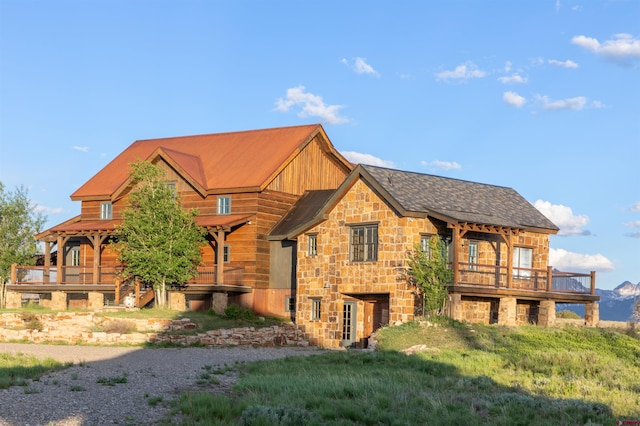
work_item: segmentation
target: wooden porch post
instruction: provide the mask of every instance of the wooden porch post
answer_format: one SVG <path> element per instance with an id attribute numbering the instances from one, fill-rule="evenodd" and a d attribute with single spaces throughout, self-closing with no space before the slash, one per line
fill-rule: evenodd
<path id="1" fill-rule="evenodd" d="M 58 250 L 56 262 L 56 284 L 62 284 L 62 264 L 64 256 L 63 239 L 62 235 L 57 235 L 57 244 Z"/>
<path id="2" fill-rule="evenodd" d="M 217 232 L 217 236 L 216 240 L 217 244 L 217 257 L 216 280 L 217 285 L 223 284 L 224 278 L 224 249 L 225 233 L 223 229 L 219 228 Z"/>
<path id="3" fill-rule="evenodd" d="M 48 284 L 49 282 L 50 275 L 51 259 L 51 249 L 55 242 L 53 242 L 45 241 L 44 245 L 45 245 L 44 267 L 43 274 L 43 282 Z"/>
<path id="4" fill-rule="evenodd" d="M 507 246 L 507 273 L 506 288 L 512 288 L 513 272 L 513 234 L 512 230 L 509 230 L 507 236 L 506 240 Z"/>
<path id="5" fill-rule="evenodd" d="M 458 260 L 458 256 L 460 240 L 460 234 L 461 230 L 458 224 L 454 224 L 452 227 L 452 261 L 453 277 L 454 285 L 459 284 L 460 278 L 460 274 Z"/>
<path id="6" fill-rule="evenodd" d="M 94 235 L 89 237 L 89 239 L 92 243 L 94 252 L 93 265 L 93 283 L 100 284 L 99 269 L 101 262 L 101 245 L 106 238 L 106 234 L 105 236 L 98 235 Z"/>
<path id="7" fill-rule="evenodd" d="M 596 271 L 592 271 L 590 272 L 591 278 L 590 293 L 591 295 L 595 295 L 596 285 Z"/>
<path id="8" fill-rule="evenodd" d="M 115 283 L 115 298 L 114 303 L 116 306 L 119 305 L 120 297 L 120 278 L 116 278 Z"/>
<path id="9" fill-rule="evenodd" d="M 552 291 L 553 287 L 553 270 L 552 266 L 548 266 L 547 269 L 547 283 L 546 290 L 548 291 Z"/>
<path id="10" fill-rule="evenodd" d="M 11 265 L 10 280 L 13 285 L 17 284 L 17 265 L 16 263 L 12 263 Z"/>

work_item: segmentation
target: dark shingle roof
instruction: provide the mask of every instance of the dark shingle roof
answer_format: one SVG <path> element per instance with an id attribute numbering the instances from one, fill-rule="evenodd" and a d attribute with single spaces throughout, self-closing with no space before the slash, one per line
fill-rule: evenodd
<path id="1" fill-rule="evenodd" d="M 390 169 L 366 165 L 360 165 L 362 169 L 407 212 L 422 212 L 436 217 L 452 219 L 456 221 L 517 228 L 537 228 L 557 231 L 558 227 L 554 224 L 518 193 L 510 188 L 424 174 Z"/>
<path id="2" fill-rule="evenodd" d="M 274 227 L 270 233 L 269 239 L 279 239 L 284 238 L 300 227 L 312 221 L 318 214 L 326 202 L 335 192 L 335 190 L 315 190 L 311 191 L 306 191 L 291 209 Z"/>

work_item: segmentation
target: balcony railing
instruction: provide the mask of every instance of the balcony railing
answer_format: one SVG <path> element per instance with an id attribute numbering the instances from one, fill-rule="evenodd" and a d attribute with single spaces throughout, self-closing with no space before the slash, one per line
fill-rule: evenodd
<path id="1" fill-rule="evenodd" d="M 559 293 L 595 294 L 595 272 L 589 274 L 571 273 L 554 271 L 550 268 L 544 270 L 525 268 L 513 268 L 510 287 L 507 278 L 509 269 L 505 266 L 488 265 L 465 263 L 459 263 L 459 270 L 460 278 L 457 284 L 490 287 L 500 289 L 511 289 L 537 291 L 545 291 Z"/>
<path id="2" fill-rule="evenodd" d="M 114 284 L 121 275 L 123 268 L 111 266 L 99 266 L 97 276 L 94 276 L 93 267 L 83 266 L 62 266 L 60 279 L 58 279 L 58 268 L 54 266 L 50 267 L 38 266 L 24 266 L 12 265 L 11 284 L 22 285 L 54 285 L 59 284 L 63 285 L 102 284 Z M 216 266 L 198 268 L 198 275 L 186 284 L 215 285 L 217 276 Z M 222 284 L 233 285 L 243 285 L 244 268 L 224 268 Z"/>

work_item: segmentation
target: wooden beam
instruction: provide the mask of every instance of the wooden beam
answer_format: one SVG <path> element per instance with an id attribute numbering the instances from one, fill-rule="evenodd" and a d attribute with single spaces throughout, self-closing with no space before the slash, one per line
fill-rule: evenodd
<path id="1" fill-rule="evenodd" d="M 217 236 L 215 237 L 217 245 L 216 256 L 217 265 L 216 268 L 216 284 L 218 285 L 223 284 L 224 278 L 224 252 L 225 232 L 220 226 L 217 232 Z"/>

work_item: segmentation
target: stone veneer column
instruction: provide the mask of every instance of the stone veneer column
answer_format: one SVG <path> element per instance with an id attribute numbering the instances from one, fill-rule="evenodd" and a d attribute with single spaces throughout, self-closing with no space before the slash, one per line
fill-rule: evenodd
<path id="1" fill-rule="evenodd" d="M 184 293 L 172 291 L 168 293 L 169 297 L 169 308 L 173 310 L 183 311 L 187 310 L 186 297 Z"/>
<path id="2" fill-rule="evenodd" d="M 224 310 L 228 305 L 228 294 L 221 292 L 213 293 L 212 300 L 212 307 L 213 311 L 217 314 L 224 314 Z"/>
<path id="3" fill-rule="evenodd" d="M 555 301 L 546 300 L 542 300 L 539 304 L 538 317 L 538 325 L 542 326 L 553 327 L 556 325 L 556 305 Z"/>
<path id="4" fill-rule="evenodd" d="M 11 291 L 7 291 L 5 299 L 5 305 L 7 309 L 18 309 L 22 307 L 22 294 L 17 292 Z"/>
<path id="5" fill-rule="evenodd" d="M 87 302 L 88 306 L 87 305 L 88 309 L 102 309 L 104 306 L 104 294 L 99 292 L 88 292 L 87 296 L 88 298 Z"/>
<path id="6" fill-rule="evenodd" d="M 51 293 L 51 302 L 50 309 L 57 310 L 67 310 L 67 292 L 56 291 Z"/>
<path id="7" fill-rule="evenodd" d="M 461 299 L 461 294 L 454 293 L 449 295 L 448 300 L 448 311 L 450 316 L 453 320 L 462 321 L 464 320 L 463 309 L 463 305 Z"/>
<path id="8" fill-rule="evenodd" d="M 585 325 L 592 327 L 596 327 L 599 322 L 599 304 L 596 302 L 585 303 Z"/>
<path id="9" fill-rule="evenodd" d="M 514 326 L 516 325 L 517 309 L 517 299 L 513 297 L 504 297 L 500 299 L 499 305 L 498 320 L 498 325 Z"/>

